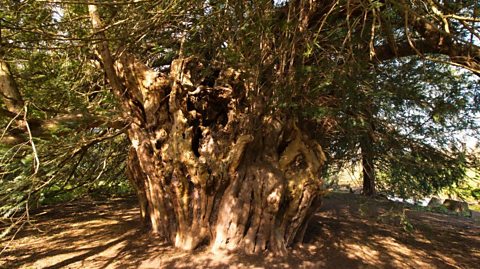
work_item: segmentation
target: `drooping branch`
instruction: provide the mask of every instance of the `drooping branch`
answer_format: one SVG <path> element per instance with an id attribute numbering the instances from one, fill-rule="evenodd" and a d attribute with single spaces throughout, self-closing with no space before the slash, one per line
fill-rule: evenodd
<path id="1" fill-rule="evenodd" d="M 396 43 L 396 52 L 388 45 L 384 45 L 375 47 L 376 59 L 379 62 L 396 58 L 418 55 L 419 51 L 422 55 L 433 54 L 439 54 L 448 56 L 452 62 L 465 67 L 480 76 L 480 47 L 474 45 L 458 44 L 444 44 L 440 45 L 432 40 L 419 40 L 414 42 L 414 48 L 407 42 Z"/>
<path id="2" fill-rule="evenodd" d="M 38 138 L 49 139 L 54 135 L 58 136 L 67 134 L 72 132 L 72 130 L 77 131 L 86 130 L 103 126 L 106 127 L 116 129 L 121 129 L 128 125 L 128 122 L 120 118 L 116 119 L 112 119 L 111 117 L 99 116 L 88 114 L 80 114 L 73 114 L 61 115 L 51 119 L 29 119 L 28 124 L 32 136 Z M 10 145 L 20 144 L 28 140 L 28 132 L 26 124 L 23 119 L 17 119 L 14 126 L 6 130 L 5 135 L 0 139 L 0 143 Z"/>
<path id="3" fill-rule="evenodd" d="M 369 1 L 350 1 L 346 6 L 338 1 L 318 1 L 312 9 L 310 16 L 309 25 L 311 31 L 318 32 L 329 30 L 321 28 L 325 25 L 338 25 L 342 28 L 346 17 L 363 22 L 355 25 L 354 29 L 349 29 L 349 33 L 356 32 L 364 36 L 364 23 L 370 23 L 375 24 L 375 18 L 379 15 L 383 36 L 376 36 L 375 40 L 383 39 L 385 43 L 374 46 L 375 55 L 374 60 L 378 63 L 395 58 L 413 56 L 417 55 L 422 57 L 436 59 L 433 55 L 446 55 L 449 63 L 465 68 L 480 76 L 480 46 L 474 44 L 470 41 L 462 39 L 459 34 L 460 29 L 455 29 L 455 25 L 448 20 L 454 18 L 461 21 L 461 25 L 472 35 L 478 37 L 478 31 L 474 28 L 465 24 L 465 21 L 475 21 L 475 18 L 467 18 L 453 14 L 443 14 L 438 8 L 436 1 L 427 1 L 428 10 L 414 8 L 409 1 L 379 1 L 380 7 L 373 7 Z M 288 6 L 278 9 L 279 14 L 285 13 L 291 5 L 295 5 L 299 2 L 291 2 Z M 387 17 L 392 12 L 398 15 L 399 19 L 395 22 Z M 364 54 L 367 47 L 365 44 L 359 47 L 358 55 Z M 396 35 L 401 28 L 405 31 L 405 35 L 401 36 Z"/>
<path id="4" fill-rule="evenodd" d="M 430 54 L 441 54 L 449 57 L 452 64 L 461 66 L 480 76 L 480 47 L 461 38 L 458 29 L 454 29 L 452 25 L 448 20 L 440 11 L 433 1 L 428 1 L 429 6 L 432 14 L 427 13 L 429 16 L 422 14 L 410 7 L 408 3 L 403 1 L 388 1 L 401 16 L 405 23 L 404 27 L 407 41 L 396 41 L 397 51 L 393 50 L 387 46 L 379 46 L 376 50 L 378 60 L 385 60 L 397 57 L 413 56 L 414 55 L 424 56 Z M 468 27 L 468 31 L 473 35 L 478 35 L 474 28 Z M 426 18 L 435 16 L 439 19 L 433 22 Z M 410 36 L 409 30 L 414 31 L 416 36 Z"/>
<path id="5" fill-rule="evenodd" d="M 2 59 L 0 59 L 0 96 L 5 105 L 6 109 L 0 107 L 0 114 L 13 120 L 0 139 L 0 143 L 10 145 L 16 145 L 28 141 L 29 132 L 34 137 L 48 139 L 55 135 L 63 135 L 73 130 L 77 131 L 90 129 L 102 126 L 117 129 L 122 129 L 129 123 L 125 120 L 103 116 L 99 116 L 86 113 L 64 114 L 48 119 L 28 119 L 28 127 L 23 117 L 18 117 L 24 110 L 25 103 L 21 94 L 10 71 L 8 64 Z"/>

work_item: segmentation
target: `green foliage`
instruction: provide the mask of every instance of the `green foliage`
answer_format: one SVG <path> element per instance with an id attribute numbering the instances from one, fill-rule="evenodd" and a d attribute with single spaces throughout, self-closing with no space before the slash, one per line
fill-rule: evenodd
<path id="1" fill-rule="evenodd" d="M 381 119 L 378 125 L 377 160 L 382 190 L 403 197 L 420 197 L 435 193 L 449 186 L 459 185 L 467 178 L 466 174 L 467 168 L 475 164 L 471 162 L 472 156 L 468 154 L 462 139 L 466 134 L 478 136 L 478 107 L 474 105 L 474 101 L 479 95 L 478 79 L 456 69 L 431 62 L 420 62 L 414 58 L 400 62 L 398 61 L 384 66 L 379 86 L 381 90 L 376 102 L 380 107 L 378 115 Z"/>
<path id="2" fill-rule="evenodd" d="M 118 116 L 117 105 L 109 90 L 102 70 L 95 64 L 93 51 L 90 46 L 91 38 L 90 24 L 86 5 L 58 5 L 35 1 L 6 1 L 2 0 L 0 22 L 1 37 L 0 58 L 9 64 L 16 85 L 20 91 L 28 109 L 27 119 L 33 130 L 37 129 L 41 122 L 65 115 L 80 114 L 114 117 Z M 81 129 L 79 125 L 89 125 L 88 118 L 83 122 L 67 122 L 60 124 L 51 124 L 42 128 L 48 129 L 50 134 L 43 134 L 32 133 L 33 141 L 11 146 L 4 145 L 0 146 L 0 216 L 9 217 L 40 205 L 71 200 L 87 195 L 98 196 L 101 192 L 103 196 L 122 195 L 131 192 L 125 173 L 125 162 L 128 140 L 116 130 L 101 126 L 91 129 Z M 1 132 L 15 132 L 16 123 L 10 124 L 10 118 L 0 117 L 1 127 L 10 127 Z M 39 159 L 39 164 L 34 162 L 35 158 Z"/>
<path id="3" fill-rule="evenodd" d="M 461 181 L 451 185 L 445 187 L 438 194 L 451 197 L 456 197 L 460 200 L 470 202 L 474 202 L 480 200 L 478 194 L 479 194 L 480 180 L 480 175 L 477 168 L 467 168 L 465 178 Z"/>
<path id="4" fill-rule="evenodd" d="M 4 217 L 8 217 L 18 211 L 23 211 L 28 202 L 29 208 L 34 208 L 39 205 L 67 201 L 88 195 L 97 197 L 101 196 L 106 197 L 131 194 L 132 190 L 126 177 L 124 164 L 126 156 L 126 152 L 119 149 L 128 147 L 125 138 L 120 136 L 105 143 L 95 144 L 88 148 L 80 149 L 83 143 L 75 142 L 80 137 L 73 137 L 57 141 L 57 145 L 52 145 L 48 142 L 39 142 L 36 146 L 39 152 L 40 166 L 38 174 L 32 174 L 33 164 L 33 154 L 28 146 L 24 145 L 14 149 L 4 150 L 0 152 L 3 157 L 0 163 L 3 173 L 0 179 L 0 214 Z M 84 139 L 89 138 L 84 134 L 79 134 Z"/>
<path id="5" fill-rule="evenodd" d="M 336 79 L 321 91 L 333 93 L 335 100 L 343 100 L 334 107 L 317 109 L 320 116 L 333 118 L 338 125 L 339 132 L 325 143 L 332 153 L 333 159 L 339 163 L 357 163 L 362 161 L 362 152 L 366 150 L 372 155 L 376 170 L 378 190 L 387 194 L 406 198 L 426 196 L 440 191 L 450 186 L 460 185 L 467 179 L 466 170 L 475 167 L 475 155 L 468 151 L 463 141 L 465 136 L 478 137 L 479 123 L 476 119 L 479 115 L 479 107 L 474 104 L 480 94 L 478 78 L 446 65 L 423 60 L 414 57 L 385 63 L 375 69 L 367 69 L 361 64 L 350 66 L 351 70 L 345 78 L 340 74 L 335 74 Z"/>
<path id="6" fill-rule="evenodd" d="M 473 197 L 478 200 L 480 200 L 480 188 L 476 188 L 478 189 L 474 189 L 470 191 L 472 197 Z"/>
<path id="7" fill-rule="evenodd" d="M 465 178 L 465 159 L 461 156 L 453 156 L 441 154 L 430 147 L 426 146 L 424 147 L 405 149 L 393 149 L 385 158 L 388 163 L 384 171 L 377 176 L 381 183 L 381 190 L 393 195 L 405 198 L 413 197 L 420 198 L 439 191 L 447 186 L 451 186 L 461 181 Z"/>
<path id="8" fill-rule="evenodd" d="M 466 217 L 472 217 L 471 212 L 469 211 L 457 212 L 449 210 L 448 208 L 442 205 L 437 205 L 439 206 L 426 206 L 428 207 L 422 206 L 413 206 L 413 209 L 417 211 L 424 212 L 431 212 L 449 215 L 459 216 Z M 472 210 L 473 208 L 468 207 Z"/>
<path id="9" fill-rule="evenodd" d="M 414 232 L 415 228 L 409 219 L 406 212 L 408 208 L 399 208 L 395 206 L 393 206 L 385 212 L 379 215 L 378 217 L 378 221 L 394 225 L 397 225 L 402 228 L 405 232 L 409 233 Z"/>

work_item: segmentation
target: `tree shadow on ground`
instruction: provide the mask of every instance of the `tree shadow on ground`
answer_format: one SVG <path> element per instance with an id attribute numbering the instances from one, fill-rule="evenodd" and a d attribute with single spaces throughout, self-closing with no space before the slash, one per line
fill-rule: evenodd
<path id="1" fill-rule="evenodd" d="M 475 268 L 480 257 L 480 227 L 470 219 L 427 212 L 406 211 L 407 218 L 413 225 L 415 229 L 409 232 L 405 231 L 395 213 L 391 219 L 385 218 L 389 212 L 403 212 L 403 208 L 392 202 L 372 200 L 350 194 L 333 194 L 326 198 L 321 210 L 313 219 L 310 227 L 307 232 L 305 244 L 290 250 L 288 255 L 280 257 L 270 255 L 216 254 L 209 253 L 205 248 L 190 253 L 177 250 L 147 232 L 142 228 L 134 201 L 128 200 L 120 200 L 106 203 L 89 203 L 58 206 L 42 209 L 32 218 L 36 227 L 45 232 L 39 233 L 34 227 L 30 227 L 21 233 L 12 243 L 12 248 L 3 253 L 4 258 L 0 259 L 0 268 L 34 267 L 39 268 L 298 268 Z"/>

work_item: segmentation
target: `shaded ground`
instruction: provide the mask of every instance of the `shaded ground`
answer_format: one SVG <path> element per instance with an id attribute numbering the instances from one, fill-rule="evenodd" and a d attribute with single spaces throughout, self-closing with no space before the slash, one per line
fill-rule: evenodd
<path id="1" fill-rule="evenodd" d="M 321 210 L 314 218 L 311 229 L 307 233 L 307 241 L 303 246 L 291 250 L 289 256 L 277 258 L 267 255 L 260 257 L 227 254 L 215 256 L 203 250 L 188 253 L 176 250 L 138 228 L 140 224 L 137 217 L 137 209 L 134 200 L 114 200 L 103 203 L 87 202 L 71 204 L 40 209 L 32 218 L 32 226 L 19 233 L 8 249 L 0 256 L 0 268 L 336 268 L 479 268 L 480 260 L 480 224 L 469 218 L 445 215 L 406 209 L 400 204 L 384 200 L 369 200 L 354 194 L 335 193 L 327 197 Z M 0 241 L 2 248 L 7 242 Z"/>

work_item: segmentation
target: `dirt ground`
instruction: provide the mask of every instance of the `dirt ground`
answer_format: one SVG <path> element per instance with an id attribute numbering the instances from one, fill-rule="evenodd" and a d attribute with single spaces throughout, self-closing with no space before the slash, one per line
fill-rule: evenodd
<path id="1" fill-rule="evenodd" d="M 155 238 L 140 228 L 135 201 L 130 199 L 123 199 L 100 202 L 85 201 L 42 208 L 36 211 L 31 220 L 32 224 L 19 233 L 0 257 L 0 268 L 336 268 L 480 268 L 480 221 L 469 218 L 407 209 L 401 204 L 383 200 L 370 200 L 354 194 L 333 193 L 327 196 L 320 212 L 316 214 L 306 235 L 307 240 L 304 245 L 290 250 L 290 255 L 283 257 L 273 257 L 267 254 L 260 256 L 251 256 L 230 254 L 214 255 L 203 249 L 190 253 L 177 250 Z M 1 249 L 9 242 L 0 240 Z"/>

